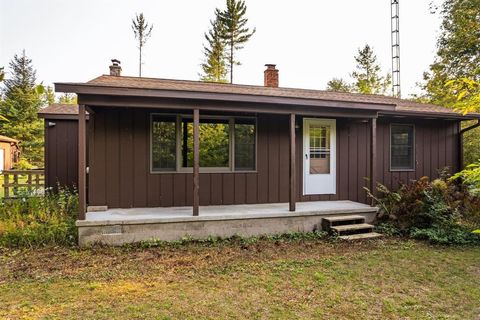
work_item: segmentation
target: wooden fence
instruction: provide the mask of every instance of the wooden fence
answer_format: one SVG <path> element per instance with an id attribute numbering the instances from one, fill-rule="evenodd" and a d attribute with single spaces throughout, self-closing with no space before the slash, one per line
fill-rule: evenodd
<path id="1" fill-rule="evenodd" d="M 2 186 L 3 190 L 3 197 L 6 199 L 17 198 L 21 193 L 22 195 L 26 194 L 30 196 L 34 196 L 44 189 L 45 183 L 45 175 L 43 169 L 37 169 L 33 170 L 6 170 L 2 171 L 1 175 L 3 176 L 3 182 Z"/>

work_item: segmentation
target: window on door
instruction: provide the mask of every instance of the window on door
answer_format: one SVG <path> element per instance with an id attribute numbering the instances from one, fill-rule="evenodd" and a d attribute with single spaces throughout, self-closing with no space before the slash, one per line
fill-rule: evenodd
<path id="1" fill-rule="evenodd" d="M 391 149 L 390 153 L 391 157 L 391 170 L 413 170 L 415 166 L 414 161 L 414 126 L 406 124 L 391 124 Z"/>
<path id="2" fill-rule="evenodd" d="M 309 128 L 309 142 L 310 170 L 310 174 L 330 174 L 330 159 L 331 155 L 330 144 L 330 126 L 321 125 L 317 125 L 311 124 Z"/>

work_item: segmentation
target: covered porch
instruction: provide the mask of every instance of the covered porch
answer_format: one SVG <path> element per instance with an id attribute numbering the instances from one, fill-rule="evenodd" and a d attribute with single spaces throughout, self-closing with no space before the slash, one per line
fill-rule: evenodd
<path id="1" fill-rule="evenodd" d="M 293 232 L 309 232 L 322 229 L 323 219 L 329 217 L 363 217 L 366 223 L 371 223 L 375 217 L 377 209 L 368 205 L 346 200 L 348 201 L 320 201 L 300 202 L 296 204 L 296 211 L 290 211 L 289 203 L 205 206 L 198 207 L 202 215 L 192 216 L 192 207 L 170 207 L 118 209 L 108 209 L 104 211 L 87 212 L 84 220 L 78 220 L 80 246 L 88 245 L 96 243 L 102 243 L 112 245 L 119 245 L 125 243 L 156 240 L 169 241 L 179 240 L 185 237 L 191 237 L 197 239 L 204 239 L 212 236 L 224 238 L 236 235 L 246 237 L 270 234 L 279 234 Z"/>

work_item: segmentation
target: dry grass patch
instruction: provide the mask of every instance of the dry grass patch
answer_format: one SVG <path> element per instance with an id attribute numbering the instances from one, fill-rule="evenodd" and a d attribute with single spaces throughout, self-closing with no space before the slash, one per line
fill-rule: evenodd
<path id="1" fill-rule="evenodd" d="M 346 244 L 316 240 L 303 241 L 262 241 L 248 245 L 242 244 L 221 244 L 209 246 L 195 244 L 157 248 L 103 248 L 81 249 L 50 248 L 34 250 L 2 250 L 0 261 L 0 318 L 14 319 L 29 318 L 53 318 L 74 319 L 78 318 L 115 319 L 149 318 L 164 319 L 243 318 L 277 318 L 404 319 L 433 318 L 474 319 L 480 315 L 480 247 L 461 248 L 430 246 L 421 243 L 390 240 Z"/>

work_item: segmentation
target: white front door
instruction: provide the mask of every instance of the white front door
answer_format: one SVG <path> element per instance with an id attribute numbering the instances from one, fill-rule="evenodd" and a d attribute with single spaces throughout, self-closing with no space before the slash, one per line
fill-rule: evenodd
<path id="1" fill-rule="evenodd" d="M 336 121 L 333 119 L 304 119 L 303 127 L 304 129 L 304 184 L 303 195 L 324 194 L 336 194 Z"/>

